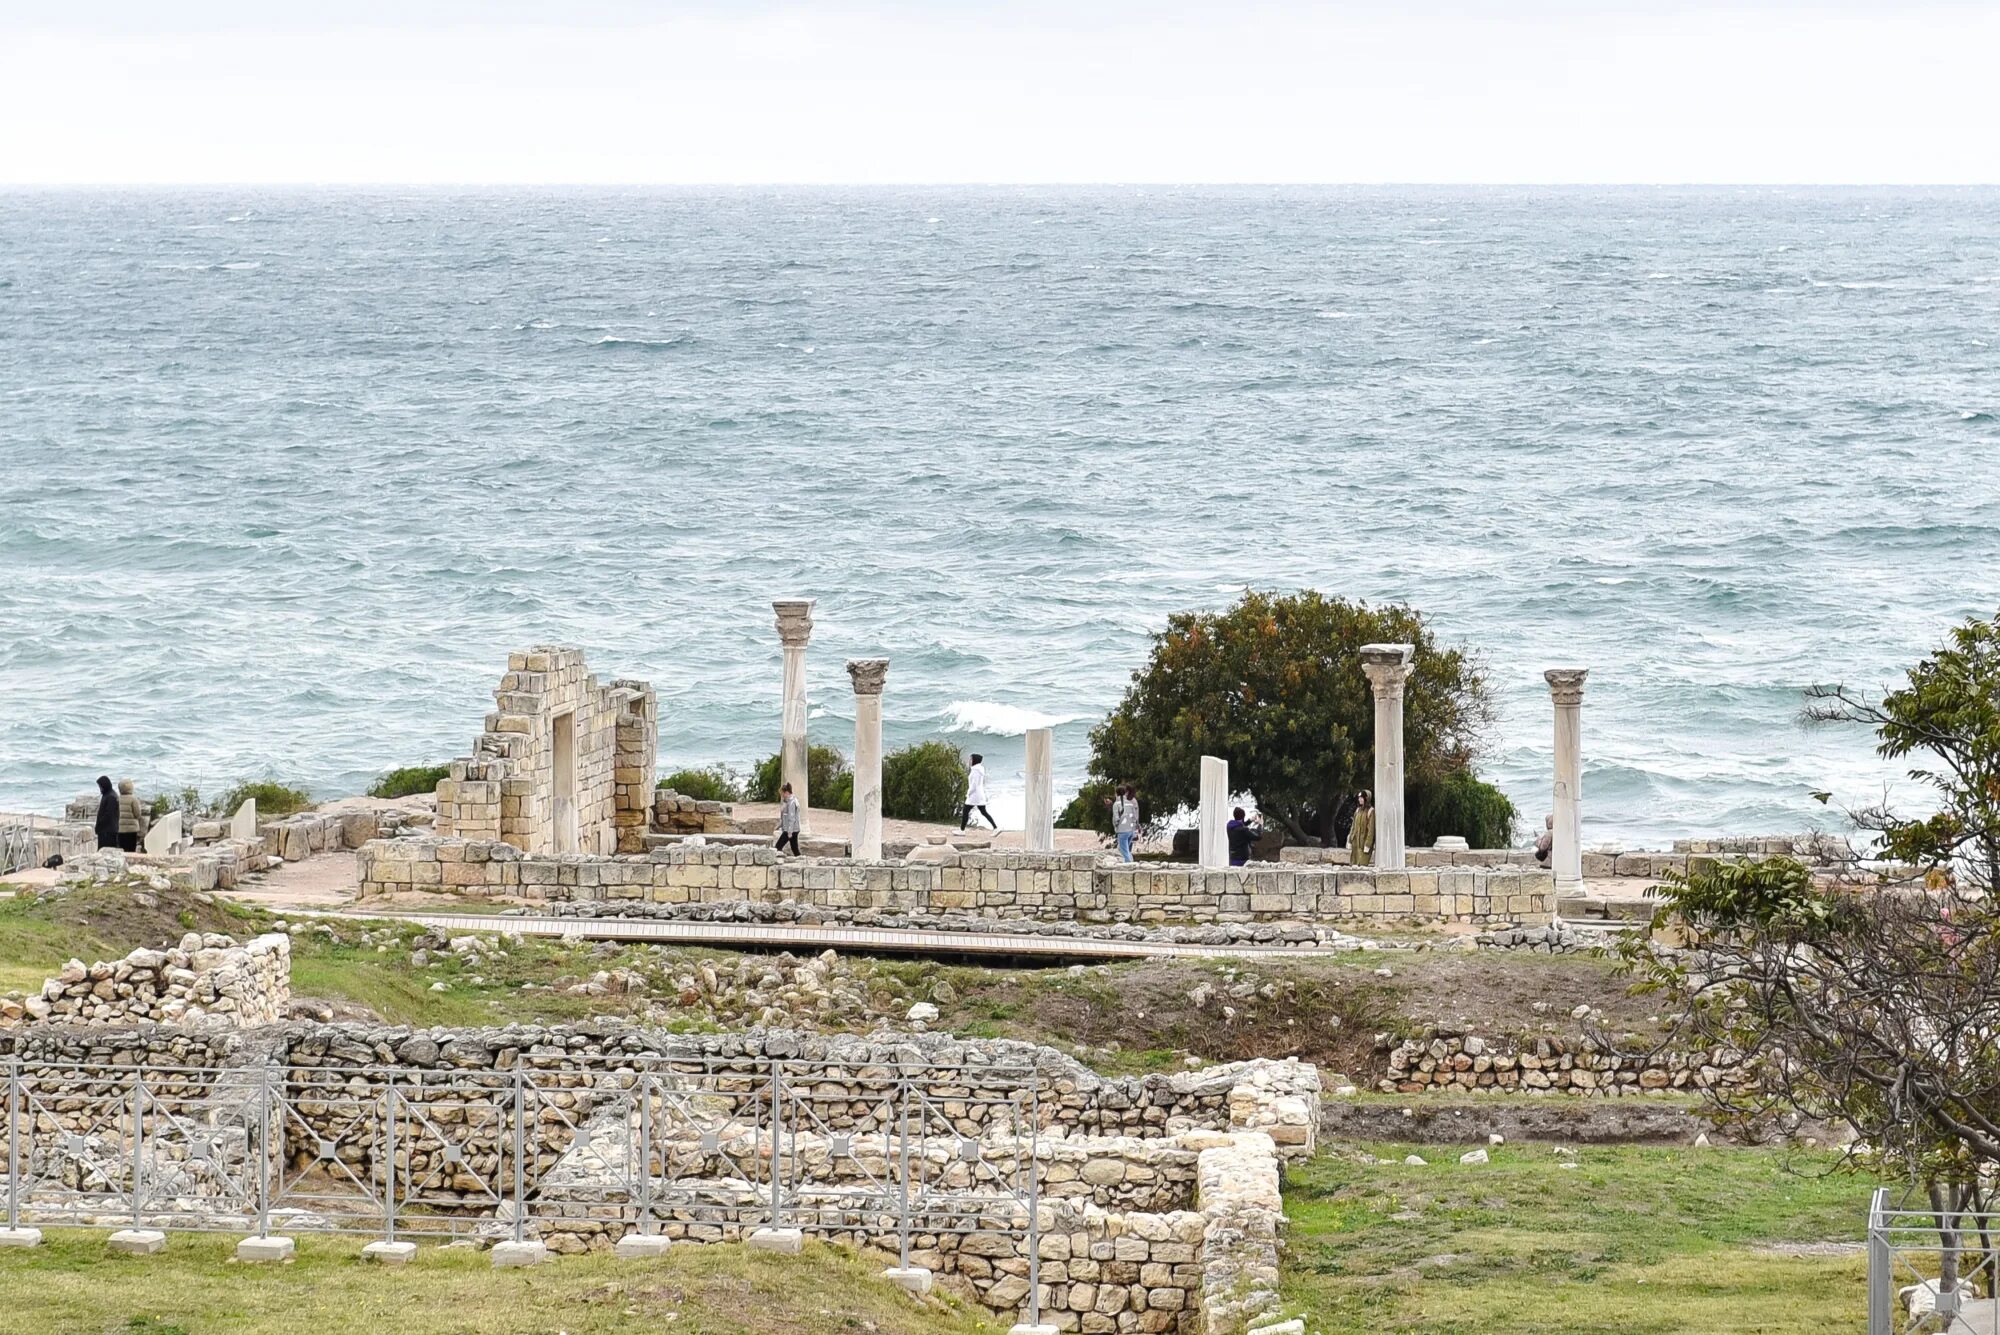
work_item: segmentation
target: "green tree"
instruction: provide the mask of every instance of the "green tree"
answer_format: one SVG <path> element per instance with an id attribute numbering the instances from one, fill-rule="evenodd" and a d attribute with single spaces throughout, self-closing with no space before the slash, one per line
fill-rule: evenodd
<path id="1" fill-rule="evenodd" d="M 888 818 L 933 822 L 950 822 L 958 816 L 966 782 L 967 769 L 955 744 L 933 739 L 889 752 L 882 761 L 883 813 Z"/>
<path id="2" fill-rule="evenodd" d="M 848 772 L 848 761 L 840 751 L 830 746 L 810 746 L 808 750 L 807 778 L 809 799 L 814 806 L 829 807 L 833 804 L 827 800 L 832 794 L 838 777 Z M 769 756 L 757 765 L 749 781 L 745 786 L 744 800 L 752 802 L 777 803 L 782 779 L 782 753 Z"/>
<path id="3" fill-rule="evenodd" d="M 1505 848 L 1512 844 L 1518 813 L 1512 801 L 1499 789 L 1478 779 L 1468 768 L 1438 778 L 1427 774 L 1408 784 L 1406 830 L 1411 847 L 1433 845 L 1440 836 L 1456 835 L 1466 839 L 1471 848 Z"/>
<path id="4" fill-rule="evenodd" d="M 656 787 L 673 791 L 684 797 L 707 801 L 734 802 L 743 800 L 742 786 L 735 771 L 728 766 L 716 764 L 710 766 L 678 770 L 658 780 Z"/>
<path id="5" fill-rule="evenodd" d="M 1465 771 L 1492 711 L 1476 662 L 1463 650 L 1439 646 L 1419 613 L 1401 605 L 1375 607 L 1307 591 L 1288 595 L 1252 591 L 1223 612 L 1187 612 L 1172 616 L 1118 707 L 1092 733 L 1091 775 L 1098 780 L 1135 783 L 1151 811 L 1170 811 L 1199 801 L 1199 758 L 1206 753 L 1228 760 L 1232 786 L 1253 796 L 1262 815 L 1302 842 L 1326 841 L 1343 800 L 1372 783 L 1373 701 L 1357 655 L 1363 644 L 1412 643 L 1416 653 L 1405 699 L 1406 771 L 1412 783 Z"/>
<path id="6" fill-rule="evenodd" d="M 1879 835 L 1883 856 L 1952 878 L 1972 889 L 2000 893 L 2000 614 L 1992 619 L 1971 618 L 1951 631 L 1946 643 L 1910 670 L 1905 686 L 1875 701 L 1842 685 L 1809 688 L 1806 715 L 1809 722 L 1859 724 L 1876 730 L 1879 754 L 1888 759 L 1928 758 L 1907 771 L 1909 777 L 1932 790 L 1938 809 L 1927 816 L 1903 816 L 1882 805 L 1851 813 L 1858 825 Z"/>

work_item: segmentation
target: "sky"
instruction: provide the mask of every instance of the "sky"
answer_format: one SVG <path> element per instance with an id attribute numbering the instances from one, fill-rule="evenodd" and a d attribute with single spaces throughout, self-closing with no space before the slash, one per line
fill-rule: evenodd
<path id="1" fill-rule="evenodd" d="M 226 0 L 0 0 L 0 183 L 1277 183 L 1992 183 L 2000 180 L 2000 114 L 1993 95 L 2000 3 L 1867 3 L 1341 0 L 1220 3 L 942 0 L 699 3 L 631 0 L 348 0 L 344 3 Z"/>

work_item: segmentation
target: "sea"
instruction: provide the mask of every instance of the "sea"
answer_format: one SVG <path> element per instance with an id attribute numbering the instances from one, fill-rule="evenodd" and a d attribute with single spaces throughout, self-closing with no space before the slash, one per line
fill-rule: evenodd
<path id="1" fill-rule="evenodd" d="M 1925 793 L 1862 732 L 1800 726 L 1801 689 L 1816 682 L 1886 689 L 1957 620 L 2000 607 L 2000 189 L 1203 188 L 281 189 L 253 188 L 0 192 L 0 808 L 52 811 L 105 772 L 152 790 L 274 776 L 328 797 L 362 791 L 381 770 L 465 753 L 510 651 L 545 642 L 580 645 L 600 675 L 647 678 L 659 689 L 662 766 L 752 763 L 778 746 L 781 670 L 771 599 L 818 599 L 808 670 L 814 740 L 852 745 L 848 657 L 888 656 L 887 743 L 940 737 L 987 756 L 1003 823 L 1021 819 L 1023 731 L 1054 726 L 1059 791 L 1082 780 L 1091 726 L 1115 704 L 1171 612 L 1224 606 L 1249 587 L 1412 604 L 1442 639 L 1478 653 L 1499 708 L 1478 765 L 1538 827 L 1551 791 L 1550 665 L 1590 669 L 1583 719 L 1586 843 L 1659 844 L 1676 836 L 1840 828 L 1842 806 Z"/>

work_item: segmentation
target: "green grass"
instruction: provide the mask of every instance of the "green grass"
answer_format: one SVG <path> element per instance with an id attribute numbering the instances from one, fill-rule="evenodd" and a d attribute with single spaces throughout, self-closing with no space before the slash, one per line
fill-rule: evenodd
<path id="1" fill-rule="evenodd" d="M 942 1299 L 915 1300 L 878 1278 L 884 1262 L 813 1244 L 799 1257 L 764 1257 L 734 1246 L 692 1245 L 673 1249 L 662 1261 L 622 1262 L 603 1254 L 559 1258 L 532 1270 L 494 1271 L 484 1251 L 424 1247 L 408 1267 L 384 1268 L 359 1260 L 362 1239 L 301 1237 L 296 1261 L 285 1265 L 238 1265 L 232 1258 L 234 1238 L 172 1233 L 165 1253 L 145 1258 L 111 1257 L 101 1232 L 51 1231 L 39 1250 L 0 1252 L 0 1335 L 557 1335 L 657 1335 L 819 1335 L 823 1332 L 886 1335 L 977 1335 L 1003 1327 L 981 1310 Z"/>
<path id="2" fill-rule="evenodd" d="M 1361 1155 L 1325 1155 L 1292 1174 L 1287 1191 L 1285 1298 L 1316 1333 L 1527 1335 L 1530 1331 L 1798 1335 L 1861 1330 L 1865 1311 L 1865 1260 L 1858 1252 L 1828 1256 L 1789 1255 L 1768 1249 L 1774 1243 L 1859 1242 L 1870 1184 L 1851 1175 L 1829 1175 L 1832 1158 L 1763 1150 L 1583 1147 L 1569 1170 L 1547 1145 L 1501 1147 L 1486 1166 L 1460 1166 L 1457 1147 L 1365 1146 Z M 1412 1152 L 1430 1161 L 1421 1168 L 1400 1162 Z"/>

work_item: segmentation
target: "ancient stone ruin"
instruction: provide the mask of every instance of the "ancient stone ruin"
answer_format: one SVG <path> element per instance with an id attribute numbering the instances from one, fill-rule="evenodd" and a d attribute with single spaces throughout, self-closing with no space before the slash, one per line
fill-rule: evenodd
<path id="1" fill-rule="evenodd" d="M 642 852 L 652 804 L 657 742 L 657 702 L 653 689 L 642 681 L 618 680 L 603 686 L 587 671 L 580 649 L 544 646 L 513 655 L 494 695 L 495 705 L 470 755 L 451 764 L 450 777 L 438 785 L 436 830 L 441 836 L 499 841 L 533 854 Z"/>

